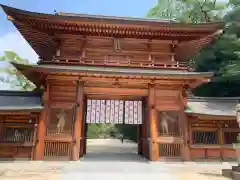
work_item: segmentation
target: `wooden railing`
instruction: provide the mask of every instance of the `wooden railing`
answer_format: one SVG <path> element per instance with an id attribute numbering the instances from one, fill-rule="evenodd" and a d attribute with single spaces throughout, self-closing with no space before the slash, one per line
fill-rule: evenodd
<path id="1" fill-rule="evenodd" d="M 40 63 L 43 64 L 49 64 L 53 63 L 58 64 L 87 65 L 106 66 L 110 66 L 127 67 L 131 67 L 152 68 L 163 69 L 190 70 L 189 66 L 187 62 L 167 61 L 163 60 L 162 62 L 159 60 L 150 60 L 152 61 L 146 60 L 130 60 L 127 58 L 119 60 L 112 60 L 107 58 L 103 59 L 86 59 L 75 57 L 57 57 L 52 60 L 53 61 L 47 60 L 41 60 Z"/>

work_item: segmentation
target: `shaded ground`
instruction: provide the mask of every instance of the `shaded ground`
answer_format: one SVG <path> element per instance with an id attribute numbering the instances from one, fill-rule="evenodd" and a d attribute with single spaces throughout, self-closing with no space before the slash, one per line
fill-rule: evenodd
<path id="1" fill-rule="evenodd" d="M 60 179 L 63 180 L 80 180 L 84 179 L 95 180 L 106 180 L 110 179 L 119 180 L 117 179 L 132 180 L 160 179 L 169 180 L 184 180 L 188 179 L 201 180 L 205 180 L 209 179 L 214 180 L 223 180 L 228 179 L 221 176 L 221 169 L 226 168 L 230 168 L 232 164 L 226 163 L 171 163 L 155 162 L 151 163 L 136 154 L 137 145 L 129 141 L 123 144 L 118 140 L 93 140 L 88 142 L 88 153 L 81 161 L 71 162 L 58 162 L 50 161 L 52 162 L 32 161 L 26 162 L 22 161 L 14 162 L 0 162 L 0 180 L 49 180 L 47 179 L 56 180 Z"/>

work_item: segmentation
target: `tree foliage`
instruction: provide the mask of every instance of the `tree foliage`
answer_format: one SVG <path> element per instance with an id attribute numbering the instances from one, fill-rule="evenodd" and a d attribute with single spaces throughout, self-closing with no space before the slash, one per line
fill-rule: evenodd
<path id="1" fill-rule="evenodd" d="M 215 0 L 163 0 L 159 0 L 157 4 L 148 12 L 147 16 L 150 17 L 160 18 L 170 20 L 174 20 L 179 21 L 183 23 L 195 23 L 208 22 L 212 21 L 219 20 L 221 19 L 222 15 L 226 9 L 227 5 L 226 3 L 222 3 L 218 2 Z"/>
<path id="2" fill-rule="evenodd" d="M 20 90 L 29 91 L 34 89 L 35 87 L 29 80 L 18 71 L 17 72 L 16 68 L 10 67 L 5 67 L 7 68 L 2 68 L 1 71 L 2 73 L 6 73 L 11 77 L 7 78 L 1 78 L 0 81 L 9 83 L 13 86 L 12 87 Z M 4 51 L 4 55 L 2 56 L 0 56 L 0 61 L 12 62 L 24 64 L 29 64 L 29 61 L 18 56 L 15 52 L 11 51 Z"/>
<path id="3" fill-rule="evenodd" d="M 230 0 L 227 2 L 212 0 L 169 0 L 165 1 L 160 1 L 148 12 L 148 17 L 156 17 L 165 19 L 174 20 L 184 23 L 205 23 L 217 21 L 224 21 L 226 25 L 224 32 L 219 38 L 208 46 L 201 50 L 198 56 L 190 59 L 193 64 L 196 71 L 203 72 L 214 72 L 214 77 L 212 82 L 203 85 L 193 91 L 195 95 L 204 96 L 240 96 L 240 77 L 239 79 L 240 71 L 240 0 Z"/>

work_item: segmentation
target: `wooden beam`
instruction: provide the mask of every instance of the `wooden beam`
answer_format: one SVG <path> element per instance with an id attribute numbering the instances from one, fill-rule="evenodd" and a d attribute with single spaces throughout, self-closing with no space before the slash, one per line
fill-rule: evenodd
<path id="1" fill-rule="evenodd" d="M 58 37 L 62 39 L 69 40 L 82 40 L 86 39 L 91 42 L 93 42 L 92 41 L 101 43 L 104 42 L 113 40 L 113 37 L 106 37 L 92 36 L 88 36 L 86 37 L 82 35 L 66 34 L 57 34 L 57 38 Z M 169 40 L 165 40 L 149 39 L 145 39 L 127 38 L 121 38 L 121 42 L 122 41 L 125 43 L 136 44 L 136 42 L 138 43 L 142 43 L 142 44 L 146 43 L 155 44 L 163 44 L 167 45 L 172 44 L 179 44 L 179 43 L 176 39 L 176 41 Z"/>
<path id="2" fill-rule="evenodd" d="M 83 82 L 77 81 L 77 104 L 74 125 L 73 138 L 74 143 L 72 151 L 72 160 L 79 160 L 80 156 L 80 147 L 81 143 L 80 143 L 82 136 L 82 127 L 83 115 L 84 97 L 84 93 Z"/>
<path id="3" fill-rule="evenodd" d="M 148 51 L 146 48 L 146 50 L 142 49 L 144 50 L 133 50 L 135 49 L 129 50 L 124 50 L 114 51 L 110 49 L 104 48 L 86 48 L 84 49 L 90 52 L 103 53 L 109 53 L 117 55 L 131 55 L 135 54 L 142 55 L 147 55 L 148 53 L 152 55 L 170 55 L 168 56 L 173 55 L 175 55 L 175 53 L 162 51 L 161 52 L 157 51 L 151 51 L 153 50 Z"/>
<path id="4" fill-rule="evenodd" d="M 102 95 L 109 95 L 107 96 L 116 95 L 122 96 L 126 95 L 139 96 L 143 97 L 148 95 L 148 90 L 146 89 L 135 89 L 119 88 L 106 88 L 90 87 L 84 87 L 84 91 L 86 95 L 91 95 L 95 94 Z"/>
<path id="5" fill-rule="evenodd" d="M 110 96 L 106 94 L 100 95 L 96 94 L 98 95 L 92 94 L 94 95 L 87 95 L 88 100 L 89 99 L 104 100 L 125 100 L 132 101 L 130 100 L 134 101 L 133 100 L 137 101 L 137 100 L 141 101 L 142 99 L 142 97 L 141 96 L 125 95 L 110 95 Z"/>
<path id="6" fill-rule="evenodd" d="M 149 86 L 148 99 L 148 103 L 149 109 L 148 107 L 149 114 L 150 132 L 150 141 L 149 143 L 151 148 L 150 149 L 150 160 L 153 161 L 157 161 L 159 158 L 159 152 L 158 135 L 158 127 L 157 114 L 156 103 L 155 90 L 155 86 L 151 84 Z"/>

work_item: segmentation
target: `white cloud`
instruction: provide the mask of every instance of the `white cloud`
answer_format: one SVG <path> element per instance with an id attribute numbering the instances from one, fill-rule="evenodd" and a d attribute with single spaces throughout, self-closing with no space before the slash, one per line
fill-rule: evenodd
<path id="1" fill-rule="evenodd" d="M 2 55 L 5 50 L 10 50 L 16 52 L 20 57 L 28 59 L 31 63 L 36 63 L 38 59 L 38 57 L 34 50 L 33 50 L 27 42 L 21 35 L 18 31 L 14 32 L 9 32 L 2 36 L 0 36 L 0 55 Z"/>

